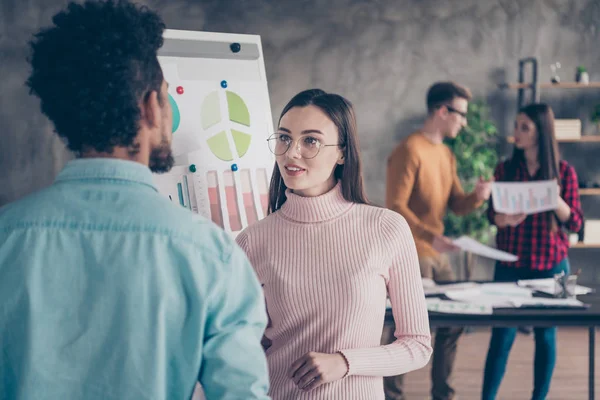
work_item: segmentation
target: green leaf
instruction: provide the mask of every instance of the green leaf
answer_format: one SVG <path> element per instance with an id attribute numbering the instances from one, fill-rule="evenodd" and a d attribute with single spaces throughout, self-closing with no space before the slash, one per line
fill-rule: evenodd
<path id="1" fill-rule="evenodd" d="M 457 173 L 466 192 L 472 191 L 479 177 L 483 176 L 485 180 L 491 178 L 498 160 L 498 156 L 496 148 L 498 141 L 498 131 L 494 122 L 489 119 L 489 108 L 483 100 L 477 100 L 469 103 L 467 118 L 468 124 L 455 139 L 446 141 L 446 145 L 453 151 L 456 161 Z M 481 208 L 465 216 L 458 216 L 449 212 L 445 218 L 445 235 L 450 236 L 457 236 L 466 235 L 487 244 L 491 236 L 495 234 L 495 227 L 489 224 L 486 213 L 487 205 L 483 205 Z M 598 114 L 600 119 L 600 105 L 598 105 Z"/>

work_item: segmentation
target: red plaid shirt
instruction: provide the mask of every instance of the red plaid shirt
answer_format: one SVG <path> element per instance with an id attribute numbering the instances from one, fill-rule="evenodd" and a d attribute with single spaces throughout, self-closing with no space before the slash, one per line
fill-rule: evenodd
<path id="1" fill-rule="evenodd" d="M 528 215 L 522 223 L 515 227 L 498 228 L 496 240 L 498 249 L 517 255 L 519 259 L 515 262 L 501 262 L 502 265 L 520 268 L 529 268 L 533 270 L 548 270 L 552 268 L 567 256 L 569 244 L 565 230 L 576 232 L 580 230 L 583 218 L 580 200 L 577 176 L 574 168 L 564 161 L 560 161 L 559 165 L 561 184 L 561 196 L 571 209 L 571 215 L 564 224 L 556 218 L 558 229 L 552 233 L 548 212 Z M 524 160 L 517 168 L 513 181 L 531 181 L 540 180 L 539 171 L 531 178 Z M 495 181 L 508 181 L 507 171 L 510 161 L 505 161 L 497 166 L 495 173 Z M 494 224 L 495 211 L 490 197 L 488 212 L 488 217 L 491 223 Z"/>

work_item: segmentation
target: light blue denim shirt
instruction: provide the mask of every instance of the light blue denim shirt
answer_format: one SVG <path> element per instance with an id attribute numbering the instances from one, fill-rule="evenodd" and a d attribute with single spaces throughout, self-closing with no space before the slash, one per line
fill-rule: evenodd
<path id="1" fill-rule="evenodd" d="M 153 185 L 150 169 L 138 163 L 113 159 L 78 159 L 68 163 L 50 187 L 0 209 L 0 399 L 103 399 L 190 399 L 196 381 L 200 381 L 208 399 L 267 399 L 268 377 L 266 361 L 260 342 L 267 320 L 261 288 L 245 255 L 228 235 L 206 219 L 192 220 L 193 214 L 160 195 Z"/>

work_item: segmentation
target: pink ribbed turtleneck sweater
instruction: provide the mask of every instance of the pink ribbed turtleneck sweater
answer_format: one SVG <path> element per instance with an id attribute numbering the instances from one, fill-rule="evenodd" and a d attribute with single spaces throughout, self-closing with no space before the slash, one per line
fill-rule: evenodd
<path id="1" fill-rule="evenodd" d="M 402 374 L 423 367 L 428 362 L 431 352 L 429 324 L 415 246 L 409 226 L 399 214 L 382 208 L 352 203 L 344 200 L 339 183 L 333 190 L 319 197 L 302 197 L 287 191 L 287 200 L 279 211 L 252 225 L 238 235 L 237 242 L 246 252 L 263 286 L 270 323 L 265 334 L 273 343 L 267 352 L 271 384 L 270 394 L 274 400 L 293 399 L 384 399 L 382 376 Z M 310 392 L 301 392 L 287 375 L 290 364 L 309 351 L 328 353 L 343 352 L 349 365 L 349 373 L 345 378 L 322 386 Z M 396 342 L 380 346 L 387 294 L 391 300 L 396 329 Z"/>

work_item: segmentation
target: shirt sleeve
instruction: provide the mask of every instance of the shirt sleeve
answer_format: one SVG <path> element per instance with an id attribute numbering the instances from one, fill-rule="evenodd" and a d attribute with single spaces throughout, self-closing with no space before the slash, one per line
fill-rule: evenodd
<path id="1" fill-rule="evenodd" d="M 424 367 L 428 362 L 432 352 L 428 313 L 421 278 L 417 253 L 410 229 L 405 219 L 397 215 L 392 215 L 396 218 L 383 218 L 381 229 L 391 249 L 396 249 L 395 255 L 391 261 L 389 268 L 389 277 L 387 283 L 388 294 L 392 304 L 392 311 L 395 323 L 395 334 L 396 340 L 391 344 L 370 348 L 345 349 L 341 351 L 348 363 L 349 368 L 348 375 L 378 376 L 391 376 L 403 374 Z"/>
<path id="2" fill-rule="evenodd" d="M 493 200 L 491 195 L 488 203 L 487 216 L 490 224 L 495 225 L 495 219 L 496 213 L 494 209 Z M 504 180 L 504 164 L 500 162 L 496 167 L 494 174 L 494 182 L 500 182 Z"/>
<path id="3" fill-rule="evenodd" d="M 566 229 L 572 232 L 578 232 L 581 228 L 583 220 L 583 214 L 580 199 L 578 182 L 578 178 L 575 169 L 571 166 L 567 164 L 564 170 L 563 177 L 561 184 L 561 196 L 565 202 L 569 205 L 571 212 L 569 218 L 563 225 Z"/>
<path id="4" fill-rule="evenodd" d="M 269 387 L 267 364 L 261 341 L 267 322 L 263 293 L 252 267 L 243 251 L 232 243 L 230 255 L 223 263 L 219 280 L 213 284 L 213 289 L 210 297 L 203 349 L 203 364 L 198 378 L 208 399 L 255 399 L 266 400 Z"/>
<path id="5" fill-rule="evenodd" d="M 411 151 L 406 143 L 402 143 L 392 154 L 388 159 L 386 179 L 386 207 L 398 213 L 404 217 L 408 223 L 414 235 L 430 243 L 432 242 L 435 235 L 435 230 L 428 226 L 410 209 L 408 205 L 418 172 L 419 168 L 419 161 L 416 155 Z"/>
<path id="6" fill-rule="evenodd" d="M 456 162 L 455 157 L 451 154 L 453 180 L 448 205 L 452 212 L 458 215 L 465 215 L 473 211 L 482 205 L 483 201 L 479 200 L 476 193 L 474 192 L 467 194 L 464 191 L 457 173 Z"/>

